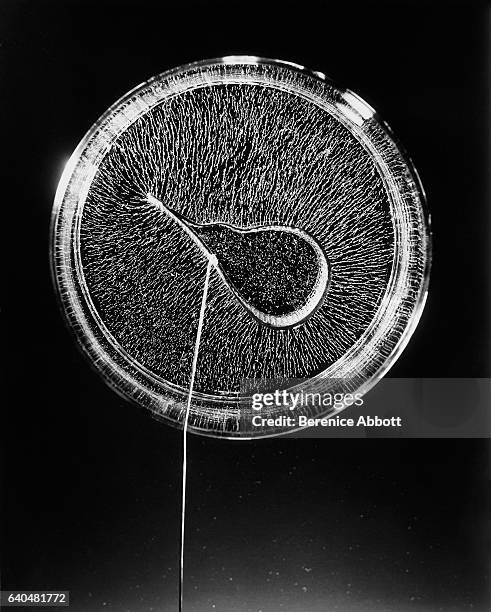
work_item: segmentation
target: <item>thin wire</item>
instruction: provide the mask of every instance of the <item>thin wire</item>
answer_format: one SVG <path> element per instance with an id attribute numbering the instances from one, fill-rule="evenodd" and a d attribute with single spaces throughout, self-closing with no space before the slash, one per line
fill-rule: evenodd
<path id="1" fill-rule="evenodd" d="M 181 527 L 180 554 L 180 569 L 179 592 L 179 612 L 183 612 L 183 591 L 184 569 L 184 557 L 185 523 L 186 493 L 187 467 L 187 434 L 189 415 L 193 391 L 196 369 L 198 355 L 205 311 L 211 267 L 214 262 L 214 257 L 210 257 L 208 260 L 205 279 L 197 332 L 193 359 L 187 404 L 183 429 L 183 456 L 182 479 Z"/>

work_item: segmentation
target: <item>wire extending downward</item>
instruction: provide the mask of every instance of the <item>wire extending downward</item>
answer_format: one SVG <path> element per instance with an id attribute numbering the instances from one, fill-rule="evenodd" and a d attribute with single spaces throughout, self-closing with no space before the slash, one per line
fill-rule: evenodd
<path id="1" fill-rule="evenodd" d="M 207 263 L 202 299 L 197 332 L 190 380 L 188 397 L 183 428 L 183 457 L 182 480 L 181 529 L 180 552 L 180 568 L 179 591 L 179 612 L 183 612 L 183 591 L 184 569 L 185 519 L 186 495 L 187 457 L 187 431 L 195 378 L 196 368 L 199 351 L 202 328 L 204 319 L 210 274 L 213 263 L 211 256 Z"/>

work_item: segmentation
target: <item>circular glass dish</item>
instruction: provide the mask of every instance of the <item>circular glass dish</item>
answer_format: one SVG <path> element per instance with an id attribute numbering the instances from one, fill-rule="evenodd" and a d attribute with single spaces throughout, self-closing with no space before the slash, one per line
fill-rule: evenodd
<path id="1" fill-rule="evenodd" d="M 167 423 L 182 426 L 185 417 L 206 267 L 212 261 L 189 418 L 189 429 L 197 433 L 235 438 L 274 436 L 296 428 L 280 419 L 275 425 L 254 425 L 253 393 L 275 391 L 363 394 L 383 376 L 401 353 L 418 321 L 426 298 L 430 261 L 430 234 L 422 187 L 412 165 L 376 112 L 353 92 L 338 87 L 321 74 L 287 62 L 244 56 L 197 62 L 160 74 L 132 90 L 114 105 L 91 128 L 68 161 L 56 193 L 52 224 L 52 269 L 62 308 L 83 350 L 108 384 Z M 297 408 L 295 416 L 326 417 L 335 407 L 305 403 Z M 262 418 L 292 416 L 286 403 L 262 407 Z"/>

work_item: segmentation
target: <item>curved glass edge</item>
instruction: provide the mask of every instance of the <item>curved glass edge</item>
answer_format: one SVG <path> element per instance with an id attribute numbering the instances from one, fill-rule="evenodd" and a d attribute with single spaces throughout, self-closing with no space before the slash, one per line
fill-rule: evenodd
<path id="1" fill-rule="evenodd" d="M 94 363 L 93 354 L 69 316 L 61 295 L 61 289 L 55 267 L 55 246 L 57 221 L 66 191 L 81 154 L 92 137 L 98 130 L 100 125 L 137 92 L 155 82 L 192 69 L 221 64 L 256 64 L 271 65 L 297 71 L 320 82 L 327 82 L 344 95 L 344 101 L 348 109 L 361 116 L 364 120 L 373 119 L 383 128 L 403 159 L 417 187 L 419 203 L 423 212 L 426 255 L 425 268 L 419 294 L 408 323 L 392 351 L 375 373 L 359 387 L 359 392 L 364 395 L 389 371 L 406 346 L 419 322 L 427 298 L 432 255 L 431 240 L 431 218 L 428 210 L 426 197 L 422 183 L 414 164 L 386 122 L 382 120 L 376 111 L 357 94 L 348 89 L 340 87 L 322 73 L 310 70 L 298 64 L 286 61 L 246 55 L 242 56 L 229 56 L 188 63 L 163 72 L 134 87 L 113 104 L 93 125 L 82 138 L 66 164 L 57 188 L 50 222 L 50 264 L 52 280 L 57 294 L 59 306 L 64 316 L 65 322 L 75 336 L 79 347 L 89 360 L 93 368 L 114 391 L 123 398 L 138 405 L 142 405 L 119 386 L 115 380 L 105 374 L 103 368 Z M 249 440 L 259 438 L 275 437 L 295 432 L 303 428 L 292 429 L 272 432 L 260 431 L 250 436 L 228 431 L 204 429 L 190 426 L 188 430 L 200 435 L 229 439 Z M 146 405 L 145 408 L 155 419 L 182 430 L 182 423 L 169 418 Z"/>

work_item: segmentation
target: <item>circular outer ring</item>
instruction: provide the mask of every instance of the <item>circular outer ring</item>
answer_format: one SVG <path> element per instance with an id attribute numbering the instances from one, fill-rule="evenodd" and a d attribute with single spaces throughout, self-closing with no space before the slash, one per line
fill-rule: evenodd
<path id="1" fill-rule="evenodd" d="M 249 83 L 271 86 L 271 74 L 275 78 L 274 87 L 287 90 L 293 72 L 296 76 L 297 95 L 302 95 L 335 116 L 370 152 L 384 179 L 391 201 L 395 243 L 392 273 L 379 309 L 368 328 L 343 357 L 309 382 L 309 390 L 317 386 L 325 391 L 364 394 L 381 379 L 399 357 L 418 323 L 426 300 L 431 262 L 431 241 L 430 220 L 420 179 L 410 159 L 395 139 L 389 127 L 378 116 L 375 110 L 353 92 L 335 85 L 321 73 L 313 72 L 293 63 L 250 56 L 232 56 L 191 63 L 160 74 L 133 89 L 109 108 L 84 136 L 67 163 L 59 183 L 53 207 L 51 229 L 51 259 L 53 279 L 66 320 L 74 332 L 80 346 L 93 366 L 110 386 L 123 397 L 150 409 L 155 417 L 175 426 L 182 426 L 186 404 L 186 396 L 169 398 L 169 391 L 176 392 L 169 383 L 165 385 L 145 370 L 114 342 L 99 320 L 83 282 L 78 245 L 78 233 L 85 198 L 99 164 L 116 139 L 136 120 L 169 95 L 218 82 Z M 201 402 L 189 422 L 189 430 L 199 434 L 236 439 L 277 436 L 286 432 L 282 429 L 264 428 L 245 432 L 236 427 L 238 407 L 225 398 L 216 399 L 215 406 L 205 406 L 209 396 L 193 392 L 193 398 Z M 248 66 L 248 77 L 243 77 L 243 67 Z M 221 418 L 216 417 L 218 407 Z M 279 416 L 273 412 L 269 416 Z"/>

